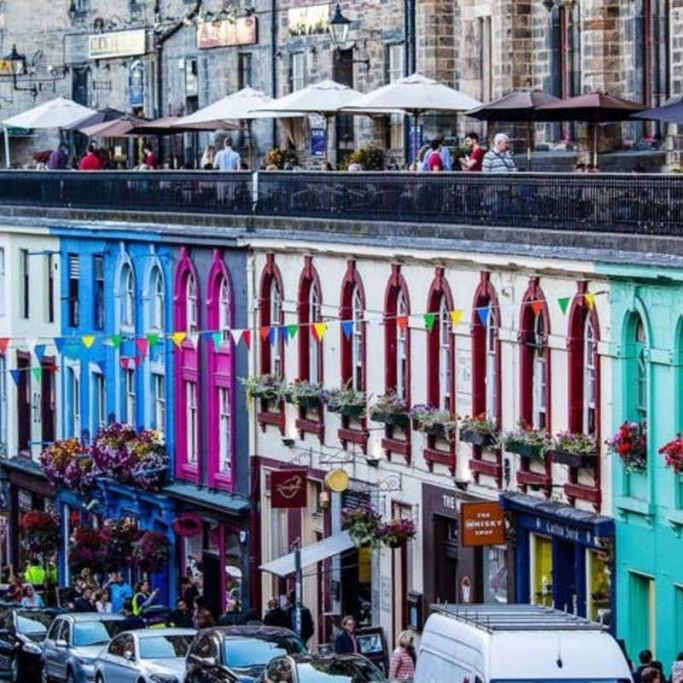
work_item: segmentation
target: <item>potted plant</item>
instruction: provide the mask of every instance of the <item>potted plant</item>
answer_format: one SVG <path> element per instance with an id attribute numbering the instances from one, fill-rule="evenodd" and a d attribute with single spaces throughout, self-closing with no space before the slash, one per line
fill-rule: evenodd
<path id="1" fill-rule="evenodd" d="M 665 457 L 666 465 L 679 474 L 683 473 L 683 436 L 679 433 L 674 439 L 668 442 L 661 447 L 658 452 Z"/>
<path id="2" fill-rule="evenodd" d="M 321 385 L 317 383 L 312 383 L 307 380 L 296 380 L 288 385 L 284 393 L 286 401 L 303 408 L 314 408 L 320 406 L 322 399 L 323 389 Z"/>
<path id="3" fill-rule="evenodd" d="M 579 433 L 574 433 L 567 431 L 562 431 L 557 434 L 549 452 L 554 462 L 577 468 L 591 468 L 595 466 L 597 455 L 597 448 L 595 437 Z"/>
<path id="4" fill-rule="evenodd" d="M 551 436 L 544 430 L 539 430 L 525 426 L 520 424 L 518 429 L 506 433 L 503 438 L 503 444 L 505 449 L 510 452 L 518 454 L 522 456 L 537 459 L 543 459 L 551 444 Z"/>
<path id="5" fill-rule="evenodd" d="M 487 417 L 485 413 L 481 413 L 480 415 L 473 417 L 466 416 L 460 419 L 459 441 L 466 442 L 481 447 L 491 446 L 497 442 L 497 422 Z"/>
<path id="6" fill-rule="evenodd" d="M 611 451 L 619 456 L 627 469 L 634 471 L 640 471 L 646 469 L 647 463 L 647 432 L 645 423 L 631 422 L 624 422 L 613 436 L 605 442 Z"/>
<path id="7" fill-rule="evenodd" d="M 393 427 L 405 428 L 409 425 L 410 419 L 409 411 L 407 402 L 392 391 L 378 397 L 370 409 L 370 419 Z"/>
<path id="8" fill-rule="evenodd" d="M 356 509 L 342 508 L 342 528 L 348 532 L 355 544 L 359 547 L 370 547 L 374 548 L 378 547 L 381 541 L 380 535 L 381 523 L 381 516 L 371 506 L 364 506 Z"/>
<path id="9" fill-rule="evenodd" d="M 245 378 L 240 378 L 240 382 L 244 385 L 248 399 L 260 399 L 266 401 L 280 401 L 283 397 L 283 381 L 278 377 L 271 374 L 252 376 Z"/>
<path id="10" fill-rule="evenodd" d="M 413 420 L 414 428 L 430 436 L 441 438 L 451 441 L 454 437 L 457 427 L 457 418 L 450 411 L 438 409 L 424 404 L 413 406 L 413 408 L 410 414 Z"/>
<path id="11" fill-rule="evenodd" d="M 350 417 L 357 419 L 363 416 L 365 412 L 366 402 L 366 397 L 365 393 L 357 391 L 347 383 L 344 387 L 323 392 L 322 399 L 330 412 L 336 412 L 343 416 Z"/>
<path id="12" fill-rule="evenodd" d="M 406 544 L 407 541 L 414 538 L 416 534 L 416 527 L 413 521 L 408 518 L 397 518 L 383 524 L 378 531 L 381 538 L 381 542 L 391 548 L 399 548 Z"/>

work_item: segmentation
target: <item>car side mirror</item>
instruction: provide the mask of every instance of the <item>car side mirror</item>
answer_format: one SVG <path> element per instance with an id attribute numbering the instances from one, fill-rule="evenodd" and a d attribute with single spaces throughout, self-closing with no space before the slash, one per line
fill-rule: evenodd
<path id="1" fill-rule="evenodd" d="M 128 661 L 134 661 L 135 657 L 133 652 L 128 650 L 123 652 L 123 658 L 127 660 Z"/>
<path id="2" fill-rule="evenodd" d="M 68 646 L 68 642 L 64 639 L 57 639 L 55 643 L 56 647 L 63 648 L 67 648 Z"/>

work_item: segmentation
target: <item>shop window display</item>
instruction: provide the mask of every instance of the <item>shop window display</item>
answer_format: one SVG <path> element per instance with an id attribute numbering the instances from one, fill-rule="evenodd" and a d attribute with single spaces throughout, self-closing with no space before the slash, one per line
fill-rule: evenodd
<path id="1" fill-rule="evenodd" d="M 500 546 L 483 547 L 483 573 L 485 582 L 484 589 L 484 603 L 492 603 L 503 604 L 508 602 L 507 591 L 507 548 Z"/>
<path id="2" fill-rule="evenodd" d="M 552 554 L 552 543 L 551 539 L 537 535 L 532 535 L 533 552 L 532 559 L 533 563 L 532 580 L 532 595 L 533 603 L 549 607 L 553 607 L 553 577 Z"/>
<path id="3" fill-rule="evenodd" d="M 610 595 L 611 583 L 609 567 L 601 553 L 587 549 L 586 568 L 588 589 L 587 594 L 587 615 L 591 620 L 609 624 L 610 612 Z"/>

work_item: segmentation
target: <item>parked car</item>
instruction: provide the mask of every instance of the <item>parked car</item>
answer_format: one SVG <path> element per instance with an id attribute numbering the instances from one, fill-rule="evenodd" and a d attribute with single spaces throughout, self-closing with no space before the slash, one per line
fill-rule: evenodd
<path id="1" fill-rule="evenodd" d="M 228 682 L 253 683 L 262 673 L 266 665 L 276 656 L 305 652 L 306 648 L 302 640 L 289 629 L 277 627 L 251 626 L 230 626 L 205 629 L 197 633 L 188 654 L 185 683 L 221 683 Z"/>
<path id="2" fill-rule="evenodd" d="M 117 623 L 124 618 L 119 614 L 77 613 L 73 614 L 63 614 L 57 617 L 50 627 L 43 643 L 43 658 L 42 683 L 49 683 L 56 680 L 71 683 L 91 683 L 94 679 L 94 660 L 101 651 L 118 632 Z"/>
<path id="3" fill-rule="evenodd" d="M 368 683 L 387 680 L 385 676 L 379 668 L 364 656 L 356 654 L 341 655 L 331 654 L 324 655 L 318 654 L 297 654 L 276 657 L 270 661 L 261 675 L 258 683 Z"/>
<path id="4" fill-rule="evenodd" d="M 95 661 L 95 683 L 179 683 L 184 676 L 188 651 L 196 632 L 194 629 L 169 628 L 128 631 L 116 635 Z"/>
<path id="5" fill-rule="evenodd" d="M 15 603 L 0 605 L 0 674 L 7 676 L 15 683 L 22 682 L 32 683 L 40 678 L 42 666 L 42 642 L 54 617 L 62 610 L 52 609 L 28 609 Z"/>

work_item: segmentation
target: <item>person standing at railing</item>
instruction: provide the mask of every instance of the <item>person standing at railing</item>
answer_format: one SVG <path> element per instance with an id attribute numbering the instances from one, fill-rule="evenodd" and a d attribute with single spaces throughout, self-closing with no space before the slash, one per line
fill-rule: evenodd
<path id="1" fill-rule="evenodd" d="M 508 173 L 517 171 L 516 165 L 509 148 L 510 142 L 509 136 L 504 133 L 498 133 L 494 139 L 494 146 L 483 157 L 482 169 L 484 173 Z"/>
<path id="2" fill-rule="evenodd" d="M 60 143 L 57 149 L 51 152 L 48 161 L 47 166 L 48 170 L 63 170 L 67 168 L 68 162 L 68 155 L 69 147 L 64 143 Z"/>
<path id="3" fill-rule="evenodd" d="M 459 159 L 462 170 L 468 172 L 481 172 L 485 153 L 483 149 L 479 144 L 479 138 L 478 134 L 474 132 L 469 132 L 465 138 L 465 145 L 468 149 L 469 153 L 464 157 Z"/>
<path id="4" fill-rule="evenodd" d="M 101 159 L 97 152 L 96 144 L 90 142 L 86 155 L 81 160 L 79 164 L 79 170 L 86 171 L 97 171 L 102 170 L 103 164 Z"/>
<path id="5" fill-rule="evenodd" d="M 152 145 L 150 143 L 146 143 L 143 147 L 144 159 L 144 164 L 146 168 L 152 170 L 157 168 L 158 164 L 157 159 L 153 151 Z"/>
<path id="6" fill-rule="evenodd" d="M 229 136 L 225 141 L 223 150 L 219 151 L 216 156 L 214 167 L 219 170 L 224 171 L 236 171 L 240 169 L 240 155 L 233 148 L 233 141 Z"/>
<path id="7" fill-rule="evenodd" d="M 432 142 L 430 145 L 431 151 L 429 151 L 424 155 L 422 163 L 422 171 L 428 171 L 437 170 L 436 168 L 433 168 L 431 164 L 435 166 L 439 165 L 434 158 L 431 162 L 433 156 L 434 150 L 437 150 L 441 161 L 441 167 L 439 170 L 446 171 L 452 171 L 453 167 L 452 157 L 448 148 L 444 143 L 444 139 L 443 135 L 438 135 Z"/>

